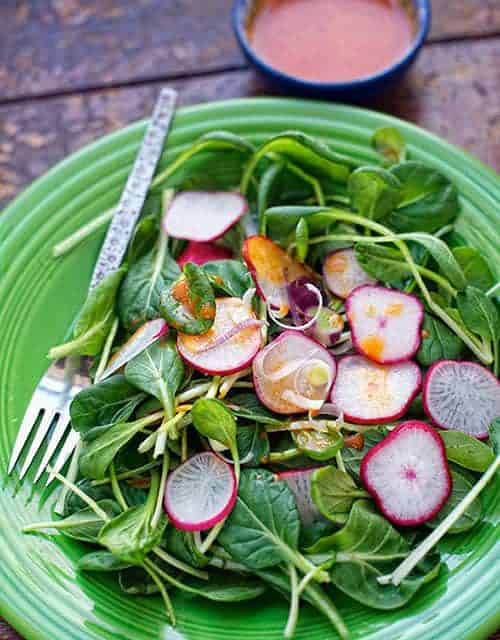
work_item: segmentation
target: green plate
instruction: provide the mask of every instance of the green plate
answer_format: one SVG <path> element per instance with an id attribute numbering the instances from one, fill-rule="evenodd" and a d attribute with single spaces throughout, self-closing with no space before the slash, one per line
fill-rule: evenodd
<path id="1" fill-rule="evenodd" d="M 7 210 L 0 220 L 0 534 L 0 613 L 29 640 L 85 640 L 89 639 L 140 640 L 281 639 L 288 607 L 272 592 L 248 604 L 223 605 L 174 596 L 179 622 L 175 630 L 166 623 L 160 600 L 121 595 L 112 579 L 91 574 L 79 575 L 74 567 L 84 546 L 64 539 L 21 535 L 20 526 L 49 516 L 54 497 L 31 483 L 29 477 L 22 483 L 6 476 L 7 463 L 20 421 L 34 388 L 48 363 L 45 356 L 50 346 L 61 341 L 84 296 L 102 236 L 94 238 L 63 259 L 51 259 L 51 245 L 117 202 L 146 127 L 143 121 L 103 139 L 61 163 L 19 197 Z M 379 114 L 337 105 L 279 99 L 249 99 L 192 107 L 178 112 L 163 164 L 204 132 L 225 128 L 255 140 L 292 127 L 334 143 L 337 149 L 358 159 L 374 159 L 368 140 L 376 126 L 398 125 L 408 141 L 412 157 L 439 168 L 453 179 L 463 195 L 459 229 L 472 245 L 480 248 L 498 272 L 500 183 L 497 175 L 461 151 L 412 126 Z M 369 610 L 338 594 L 336 599 L 354 638 L 366 640 L 460 640 L 486 638 L 500 623 L 498 592 L 500 478 L 483 493 L 484 522 L 468 534 L 451 537 L 441 548 L 448 564 L 436 581 L 424 588 L 406 609 L 385 613 Z M 296 640 L 329 640 L 337 637 L 327 622 L 307 606 L 302 607 Z"/>

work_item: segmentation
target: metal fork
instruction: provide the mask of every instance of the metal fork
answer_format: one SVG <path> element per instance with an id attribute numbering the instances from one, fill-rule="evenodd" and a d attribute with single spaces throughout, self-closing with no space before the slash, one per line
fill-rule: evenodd
<path id="1" fill-rule="evenodd" d="M 88 372 L 89 358 L 76 356 L 56 361 L 46 371 L 36 388 L 25 413 L 14 445 L 8 469 L 8 475 L 12 472 L 40 416 L 40 421 L 19 474 L 22 479 L 30 467 L 37 453 L 43 445 L 52 425 L 53 429 L 46 450 L 34 478 L 35 483 L 47 468 L 56 450 L 68 432 L 47 480 L 48 485 L 56 473 L 60 471 L 78 444 L 80 435 L 70 427 L 70 405 L 73 398 L 81 389 L 90 384 Z M 174 112 L 177 94 L 174 90 L 165 88 L 161 90 L 149 125 L 134 164 L 104 240 L 92 276 L 89 290 L 93 289 L 106 275 L 120 267 L 145 199 L 168 133 Z"/>

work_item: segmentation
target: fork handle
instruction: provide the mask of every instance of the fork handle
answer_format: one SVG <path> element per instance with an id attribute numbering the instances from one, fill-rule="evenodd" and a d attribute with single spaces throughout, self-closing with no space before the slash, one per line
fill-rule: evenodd
<path id="1" fill-rule="evenodd" d="M 169 88 L 163 88 L 160 93 L 153 114 L 134 164 L 104 240 L 91 278 L 90 289 L 94 288 L 106 275 L 120 267 L 145 199 L 161 153 L 174 114 L 177 92 Z"/>

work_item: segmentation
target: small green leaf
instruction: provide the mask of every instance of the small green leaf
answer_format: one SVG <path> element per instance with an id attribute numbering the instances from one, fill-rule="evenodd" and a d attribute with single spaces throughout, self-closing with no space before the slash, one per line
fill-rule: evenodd
<path id="1" fill-rule="evenodd" d="M 484 472 L 494 460 L 494 453 L 492 449 L 484 443 L 473 437 L 461 432 L 452 430 L 441 430 L 440 434 L 445 446 L 446 455 L 449 460 L 469 470 L 480 472 Z"/>
<path id="2" fill-rule="evenodd" d="M 489 428 L 489 435 L 490 443 L 496 456 L 500 456 L 500 416 L 499 418 L 494 419 L 491 424 Z"/>
<path id="3" fill-rule="evenodd" d="M 338 514 L 344 514 L 350 511 L 354 501 L 358 498 L 369 498 L 369 494 L 365 491 L 357 487 L 354 481 L 349 474 L 333 466 L 327 466 L 314 471 L 311 477 L 311 495 L 314 502 L 324 517 L 325 517 L 337 523 Z"/>
<path id="4" fill-rule="evenodd" d="M 443 359 L 455 359 L 459 358 L 464 348 L 463 342 L 443 323 L 429 314 L 425 314 L 422 330 L 422 339 L 421 344 L 416 356 L 419 363 L 424 366 L 429 366 L 438 360 Z"/>
<path id="5" fill-rule="evenodd" d="M 473 487 L 473 483 L 464 475 L 453 469 L 451 470 L 452 480 L 452 492 L 446 503 L 434 518 L 426 523 L 429 528 L 433 529 L 437 527 L 465 497 Z M 459 519 L 454 522 L 452 526 L 448 528 L 447 533 L 452 534 L 460 533 L 467 531 L 473 527 L 480 521 L 482 512 L 481 504 L 479 498 L 476 498 L 467 508 L 462 514 Z"/>
<path id="6" fill-rule="evenodd" d="M 338 432 L 334 432 L 330 433 L 304 429 L 299 431 L 292 431 L 292 437 L 299 451 L 314 460 L 323 461 L 333 458 L 342 447 L 343 443 L 342 435 Z"/>
<path id="7" fill-rule="evenodd" d="M 350 175 L 348 183 L 348 192 L 353 208 L 361 214 L 373 220 L 378 220 L 384 217 L 394 210 L 401 200 L 401 192 L 399 180 L 389 172 L 383 169 L 375 167 L 360 167 Z"/>
<path id="8" fill-rule="evenodd" d="M 309 245 L 309 232 L 307 220 L 306 218 L 301 218 L 297 224 L 295 232 L 296 254 L 299 261 L 304 262 L 307 257 Z"/>
<path id="9" fill-rule="evenodd" d="M 467 329 L 485 339 L 496 343 L 500 337 L 500 316 L 496 304 L 480 290 L 469 285 L 463 294 L 459 294 L 457 300 L 457 304 L 460 315 Z"/>
<path id="10" fill-rule="evenodd" d="M 207 274 L 214 289 L 230 296 L 242 298 L 246 291 L 254 286 L 251 276 L 244 264 L 236 260 L 219 260 L 209 262 L 203 265 L 203 269 Z"/>
<path id="11" fill-rule="evenodd" d="M 185 591 L 193 596 L 198 596 L 216 602 L 241 602 L 251 600 L 260 596 L 266 591 L 266 586 L 257 579 L 244 575 L 232 574 L 229 572 L 215 571 L 211 571 L 210 576 L 208 581 L 196 579 L 191 577 L 182 579 L 183 586 Z"/>
<path id="12" fill-rule="evenodd" d="M 378 244 L 358 243 L 354 248 L 356 258 L 363 270 L 372 277 L 382 282 L 390 284 L 397 284 L 412 275 L 411 269 L 398 250 Z"/>
<path id="13" fill-rule="evenodd" d="M 200 434 L 208 438 L 213 439 L 231 449 L 235 448 L 236 442 L 236 421 L 230 409 L 223 403 L 217 399 L 201 398 L 194 403 L 191 413 L 194 425 Z"/>
<path id="14" fill-rule="evenodd" d="M 270 450 L 270 445 L 267 433 L 265 427 L 257 422 L 253 424 L 239 425 L 237 429 L 237 446 L 240 460 L 248 467 L 258 467 L 268 457 Z"/>
<path id="15" fill-rule="evenodd" d="M 260 423 L 276 426 L 284 424 L 284 420 L 278 414 L 274 414 L 262 405 L 254 393 L 246 392 L 231 394 L 227 402 L 235 416 L 239 417 Z"/>
<path id="16" fill-rule="evenodd" d="M 210 329 L 214 322 L 216 312 L 215 295 L 208 276 L 202 267 L 188 262 L 183 266 L 183 273 L 178 280 L 171 285 L 164 293 L 161 303 L 161 312 L 166 321 L 177 330 L 187 334 L 196 335 L 205 333 Z"/>
<path id="17" fill-rule="evenodd" d="M 120 571 L 130 567 L 131 565 L 115 557 L 111 552 L 102 550 L 87 553 L 78 560 L 78 569 L 82 571 L 93 572 L 109 572 Z"/>
<path id="18" fill-rule="evenodd" d="M 467 246 L 460 246 L 451 250 L 455 258 L 460 265 L 464 273 L 468 285 L 472 286 L 485 292 L 495 284 L 495 279 L 485 259 L 477 249 Z"/>
<path id="19" fill-rule="evenodd" d="M 411 240 L 424 246 L 438 264 L 441 271 L 454 287 L 460 291 L 466 288 L 467 281 L 460 265 L 447 245 L 440 239 L 427 233 L 408 233 L 404 236 L 406 240 Z"/>
<path id="20" fill-rule="evenodd" d="M 406 157 L 406 147 L 404 139 L 399 130 L 393 127 L 379 127 L 374 133 L 371 140 L 372 147 L 383 156 L 389 164 L 399 163 L 405 161 Z"/>
<path id="21" fill-rule="evenodd" d="M 378 429 L 374 428 L 363 432 L 364 445 L 362 450 L 347 447 L 342 450 L 342 456 L 346 470 L 358 483 L 360 480 L 360 468 L 362 459 L 370 449 L 381 441 L 388 433 L 385 428 Z"/>

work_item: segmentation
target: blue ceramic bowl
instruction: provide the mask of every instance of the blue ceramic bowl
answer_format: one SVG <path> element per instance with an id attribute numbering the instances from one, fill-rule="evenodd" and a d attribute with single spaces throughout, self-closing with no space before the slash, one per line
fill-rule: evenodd
<path id="1" fill-rule="evenodd" d="M 253 48 L 247 37 L 246 27 L 249 16 L 256 0 L 234 0 L 232 12 L 232 24 L 238 42 L 247 60 L 268 80 L 274 85 L 286 91 L 301 95 L 307 95 L 316 97 L 346 99 L 358 101 L 377 94 L 386 89 L 394 82 L 402 77 L 417 56 L 427 36 L 430 27 L 431 17 L 430 0 L 410 0 L 414 4 L 417 27 L 412 45 L 404 55 L 387 68 L 375 74 L 359 79 L 348 82 L 319 82 L 309 81 L 283 72 L 265 62 Z"/>

